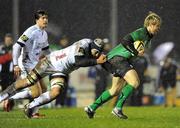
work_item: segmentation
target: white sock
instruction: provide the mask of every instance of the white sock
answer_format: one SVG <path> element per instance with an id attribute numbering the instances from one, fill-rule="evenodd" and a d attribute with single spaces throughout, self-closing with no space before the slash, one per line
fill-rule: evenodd
<path id="1" fill-rule="evenodd" d="M 39 113 L 39 107 L 35 107 L 33 111 L 33 114 Z"/>
<path id="2" fill-rule="evenodd" d="M 28 99 L 32 98 L 30 89 L 28 88 L 22 91 L 17 93 L 11 97 L 9 98 L 12 99 L 16 100 L 21 99 Z"/>
<path id="3" fill-rule="evenodd" d="M 48 103 L 54 99 L 51 99 L 50 96 L 50 92 L 48 91 L 42 94 L 38 97 L 34 99 L 30 104 L 29 102 L 29 108 L 34 108 L 38 106 L 44 105 L 44 104 Z"/>
<path id="4" fill-rule="evenodd" d="M 4 100 L 8 98 L 9 97 L 8 93 L 4 93 L 6 94 L 1 94 L 0 97 L 0 103 Z"/>

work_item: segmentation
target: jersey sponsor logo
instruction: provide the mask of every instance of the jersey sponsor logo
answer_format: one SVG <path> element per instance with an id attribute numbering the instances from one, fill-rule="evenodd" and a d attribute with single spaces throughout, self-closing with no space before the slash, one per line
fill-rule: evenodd
<path id="1" fill-rule="evenodd" d="M 29 38 L 25 35 L 23 35 L 19 38 L 22 39 L 25 43 Z"/>
<path id="2" fill-rule="evenodd" d="M 54 58 L 56 58 L 56 62 L 57 61 L 67 56 L 66 53 L 62 53 L 64 54 L 58 55 Z"/>

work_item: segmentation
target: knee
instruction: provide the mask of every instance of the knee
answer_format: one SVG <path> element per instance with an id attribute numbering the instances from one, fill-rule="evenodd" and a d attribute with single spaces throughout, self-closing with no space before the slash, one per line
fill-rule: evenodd
<path id="1" fill-rule="evenodd" d="M 36 74 L 34 74 L 30 73 L 32 74 L 28 74 L 26 78 L 27 84 L 28 87 L 34 85 L 38 80 L 38 76 L 37 78 Z"/>
<path id="2" fill-rule="evenodd" d="M 61 92 L 62 91 L 64 90 L 65 82 L 64 84 L 64 79 L 56 78 L 55 78 L 50 81 L 51 85 L 51 94 L 54 98 L 58 96 Z"/>
<path id="3" fill-rule="evenodd" d="M 139 86 L 140 82 L 140 80 L 138 79 L 131 81 L 129 84 L 133 86 L 135 89 Z"/>
<path id="4" fill-rule="evenodd" d="M 59 95 L 62 89 L 59 87 L 54 87 L 52 88 L 51 89 L 51 96 L 55 98 Z"/>
<path id="5" fill-rule="evenodd" d="M 34 89 L 32 90 L 31 88 L 31 96 L 34 98 L 36 98 L 41 95 L 41 93 L 38 89 Z"/>

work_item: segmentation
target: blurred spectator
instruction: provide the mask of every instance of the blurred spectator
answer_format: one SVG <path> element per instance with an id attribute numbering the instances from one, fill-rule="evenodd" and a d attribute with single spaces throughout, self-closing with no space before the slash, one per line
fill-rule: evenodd
<path id="1" fill-rule="evenodd" d="M 88 73 L 88 77 L 94 79 L 95 81 L 95 101 L 101 94 L 101 93 L 105 91 L 107 87 L 109 82 L 108 82 L 110 78 L 110 75 L 104 68 L 103 69 L 101 65 L 95 65 L 97 66 L 90 67 Z M 104 44 L 104 49 L 103 51 L 106 55 L 110 50 L 112 46 L 111 45 L 111 44 L 107 38 L 105 38 L 104 40 L 103 38 Z"/>
<path id="2" fill-rule="evenodd" d="M 2 90 L 2 91 L 6 89 L 8 84 L 9 86 L 14 80 L 13 69 L 12 54 L 11 56 L 12 51 L 13 41 L 12 35 L 9 33 L 7 33 L 4 37 L 4 43 L 3 41 L 1 46 L 0 44 L 0 81 L 1 79 L 0 83 Z M 8 101 L 5 101 L 4 103 L 4 107 L 5 109 L 5 105 L 6 105 Z M 9 108 L 12 109 L 12 108 L 13 107 Z M 10 110 L 5 110 L 8 111 Z"/>
<path id="3" fill-rule="evenodd" d="M 109 39 L 105 38 L 103 39 L 104 45 L 104 50 L 103 50 L 106 55 L 111 49 L 112 47 L 112 45 L 109 41 Z"/>
<path id="4" fill-rule="evenodd" d="M 165 107 L 168 106 L 169 106 L 168 99 L 169 95 L 171 97 L 170 100 L 172 104 L 172 106 L 175 106 L 176 92 L 176 79 L 177 67 L 175 63 L 173 63 L 172 58 L 167 57 L 161 65 L 160 73 L 159 78 L 159 83 L 158 81 L 160 88 L 160 90 L 164 91 L 165 95 Z"/>
<path id="5" fill-rule="evenodd" d="M 56 98 L 55 105 L 57 107 L 61 107 L 66 105 L 67 97 L 67 91 L 69 86 L 68 82 L 69 84 L 68 80 L 69 82 L 69 75 L 67 75 L 67 78 L 65 83 L 66 83 L 68 84 L 63 87 L 65 87 L 62 93 L 60 93 L 60 95 Z M 63 36 L 59 41 L 58 44 L 52 44 L 51 43 L 50 48 L 52 51 L 59 50 L 65 48 L 69 46 L 69 38 L 67 36 Z"/>
<path id="6" fill-rule="evenodd" d="M 62 35 L 62 39 L 61 37 L 58 43 L 56 43 L 50 44 L 50 49 L 53 51 L 62 49 L 70 45 L 69 42 L 69 38 L 68 37 L 64 35 L 63 37 Z"/>

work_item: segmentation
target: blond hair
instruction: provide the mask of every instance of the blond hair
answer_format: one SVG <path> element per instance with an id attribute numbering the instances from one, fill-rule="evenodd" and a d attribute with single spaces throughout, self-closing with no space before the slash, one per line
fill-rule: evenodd
<path id="1" fill-rule="evenodd" d="M 157 24 L 161 25 L 161 21 L 162 23 L 160 16 L 159 17 L 156 13 L 152 12 L 149 12 L 148 16 L 145 18 L 144 23 L 144 27 L 146 27 L 150 25 L 151 24 Z"/>

